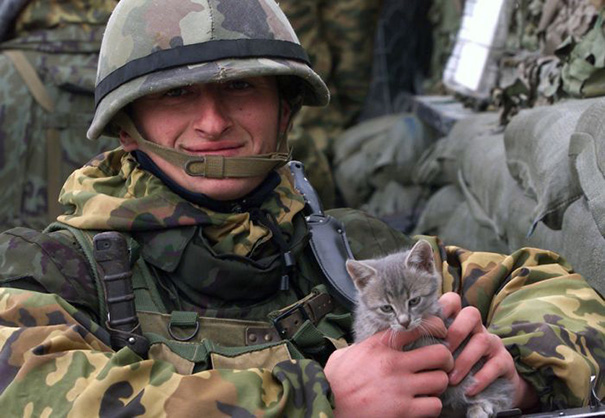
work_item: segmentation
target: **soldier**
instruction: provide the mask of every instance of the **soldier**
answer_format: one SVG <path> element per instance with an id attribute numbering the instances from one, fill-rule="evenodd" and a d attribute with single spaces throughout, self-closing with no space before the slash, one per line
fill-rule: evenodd
<path id="1" fill-rule="evenodd" d="M 321 79 L 312 71 L 290 25 L 273 0 L 249 2 L 218 0 L 121 0 L 109 21 L 101 50 L 96 89 L 97 107 L 88 135 L 92 140 L 104 133 L 118 137 L 122 148 L 100 155 L 72 174 L 63 187 L 60 200 L 69 210 L 43 232 L 18 227 L 0 235 L 0 408 L 8 416 L 335 416 L 436 416 L 442 407 L 437 396 L 450 383 L 457 384 L 479 358 L 485 357 L 474 394 L 502 375 L 515 385 L 514 404 L 521 408 L 574 406 L 588 401 L 588 378 L 604 367 L 603 299 L 555 253 L 523 248 L 510 256 L 471 252 L 435 243 L 436 264 L 442 266 L 444 311 L 455 320 L 446 334 L 442 322 L 434 320 L 435 334 L 446 338 L 450 346 L 434 345 L 407 352 L 398 350 L 419 336 L 417 331 L 398 334 L 388 346 L 383 332 L 349 347 L 351 319 L 346 292 L 338 292 L 330 280 L 344 261 L 336 245 L 344 225 L 354 257 L 363 258 L 391 252 L 413 241 L 361 212 L 340 209 L 323 216 L 310 191 L 298 192 L 285 165 L 288 159 L 286 132 L 300 105 L 325 105 L 330 97 Z M 107 231 L 120 231 L 128 242 L 118 259 L 103 258 Z M 466 338 L 471 340 L 455 363 L 450 351 Z M 324 226 L 337 224 L 324 238 Z M 114 292 L 116 283 L 124 284 L 122 291 Z"/>

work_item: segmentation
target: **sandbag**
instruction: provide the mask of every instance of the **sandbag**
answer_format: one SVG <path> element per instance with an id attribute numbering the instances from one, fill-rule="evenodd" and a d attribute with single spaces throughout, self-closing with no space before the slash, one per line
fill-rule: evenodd
<path id="1" fill-rule="evenodd" d="M 464 197 L 459 189 L 457 185 L 452 184 L 441 188 L 431 195 L 427 201 L 414 229 L 413 235 L 436 235 L 440 236 L 444 227 L 448 222 L 452 214 L 461 203 L 464 202 Z"/>
<path id="2" fill-rule="evenodd" d="M 385 186 L 391 179 L 403 184 L 410 184 L 414 164 L 423 150 L 428 147 L 431 140 L 430 136 L 426 135 L 422 123 L 414 115 L 406 114 L 398 114 L 372 119 L 362 123 L 346 131 L 335 141 L 334 152 L 334 174 L 336 182 L 344 198 L 346 205 L 357 208 L 367 201 L 375 190 Z"/>
<path id="3" fill-rule="evenodd" d="M 572 177 L 577 180 L 586 199 L 591 214 L 601 234 L 605 236 L 605 121 L 603 116 L 605 111 L 605 99 L 600 99 L 584 112 L 577 125 L 576 130 L 571 137 L 569 149 L 569 153 L 572 164 Z"/>
<path id="4" fill-rule="evenodd" d="M 446 245 L 454 245 L 475 251 L 484 251 L 502 253 L 508 253 L 508 245 L 488 227 L 482 225 L 476 221 L 471 212 L 466 201 L 460 203 L 456 209 L 447 217 L 448 221 L 440 231 L 438 235 Z"/>
<path id="5" fill-rule="evenodd" d="M 601 294 L 605 295 L 605 244 L 605 240 L 599 228 L 592 217 L 588 201 L 582 197 L 569 206 L 563 217 L 562 235 L 563 239 L 563 248 L 558 252 L 566 258 L 578 273 L 582 274 L 591 285 L 598 290 Z"/>
<path id="6" fill-rule="evenodd" d="M 504 153 L 503 132 L 490 135 L 477 136 L 469 142 L 466 151 L 461 158 L 461 164 L 458 173 L 458 183 L 476 221 L 482 225 L 493 230 L 502 240 L 506 240 L 505 226 L 508 220 L 508 214 L 507 207 L 510 202 L 508 194 L 512 181 L 504 160 Z"/>
<path id="7" fill-rule="evenodd" d="M 438 140 L 422 154 L 413 171 L 413 179 L 414 183 L 427 186 L 443 186 L 449 184 L 457 183 L 457 173 L 460 166 L 460 158 L 468 150 L 468 142 L 478 135 L 482 135 L 490 132 L 499 130 L 499 117 L 497 112 L 487 112 L 474 115 L 457 122 L 447 136 Z"/>
<path id="8" fill-rule="evenodd" d="M 587 99 L 583 100 L 571 100 L 553 105 L 524 110 L 514 117 L 505 130 L 504 142 L 506 149 L 506 163 L 511 174 L 523 190 L 538 203 L 531 211 L 534 223 L 542 221 L 553 229 L 560 229 L 563 214 L 568 205 L 581 196 L 580 186 L 571 176 L 568 154 L 570 138 L 583 112 L 600 99 Z"/>
<path id="9" fill-rule="evenodd" d="M 368 202 L 362 205 L 360 209 L 376 217 L 382 217 L 390 215 L 397 214 L 402 217 L 406 217 L 413 221 L 419 217 L 418 211 L 425 205 L 423 203 L 426 199 L 427 190 L 419 186 L 405 186 L 395 181 L 391 181 L 374 192 Z"/>

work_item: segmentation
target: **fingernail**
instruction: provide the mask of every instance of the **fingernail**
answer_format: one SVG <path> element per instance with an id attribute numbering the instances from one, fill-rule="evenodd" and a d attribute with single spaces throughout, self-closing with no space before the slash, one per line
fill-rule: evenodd
<path id="1" fill-rule="evenodd" d="M 449 376 L 450 384 L 454 385 L 458 383 L 457 381 L 459 374 L 458 372 L 454 371 L 449 374 Z"/>
<path id="2" fill-rule="evenodd" d="M 475 394 L 476 385 L 474 384 L 472 384 L 468 386 L 466 391 L 465 392 L 466 395 L 469 396 L 474 396 Z"/>

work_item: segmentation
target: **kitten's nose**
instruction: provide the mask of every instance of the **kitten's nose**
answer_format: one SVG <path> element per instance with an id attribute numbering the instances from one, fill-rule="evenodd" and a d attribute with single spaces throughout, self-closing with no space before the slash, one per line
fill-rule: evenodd
<path id="1" fill-rule="evenodd" d="M 398 317 L 398 321 L 401 326 L 405 328 L 406 328 L 409 326 L 410 322 L 410 320 L 408 316 L 406 315 L 401 315 Z"/>

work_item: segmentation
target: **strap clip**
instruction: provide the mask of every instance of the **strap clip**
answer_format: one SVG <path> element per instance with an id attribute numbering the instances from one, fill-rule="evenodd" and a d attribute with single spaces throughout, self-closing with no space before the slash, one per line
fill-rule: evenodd
<path id="1" fill-rule="evenodd" d="M 310 320 L 309 316 L 303 304 L 297 304 L 284 312 L 272 320 L 274 326 L 282 339 L 290 339 L 302 325 L 306 320 Z M 282 321 L 286 322 L 285 325 Z"/>

